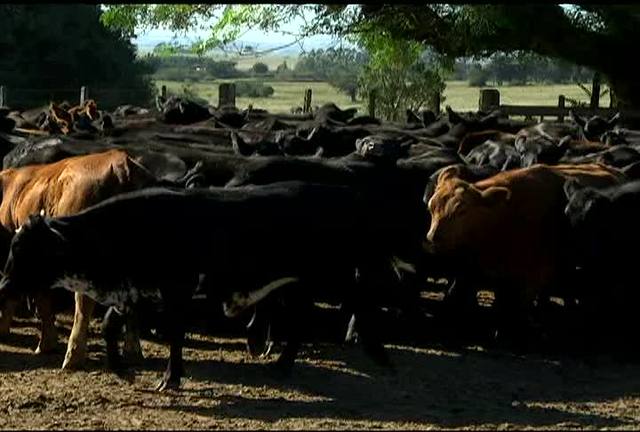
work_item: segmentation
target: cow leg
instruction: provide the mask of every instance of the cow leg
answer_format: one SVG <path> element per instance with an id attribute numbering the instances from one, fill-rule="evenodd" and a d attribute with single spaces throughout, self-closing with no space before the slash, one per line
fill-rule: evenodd
<path id="1" fill-rule="evenodd" d="M 0 337 L 9 335 L 12 321 L 21 300 L 19 299 L 7 299 L 4 303 L 2 311 L 2 315 L 0 317 Z"/>
<path id="2" fill-rule="evenodd" d="M 392 364 L 382 343 L 380 336 L 380 329 L 378 324 L 383 321 L 379 315 L 379 309 L 376 303 L 380 297 L 380 293 L 383 288 L 379 286 L 376 269 L 384 268 L 384 262 L 379 261 L 376 267 L 376 260 L 372 259 L 366 266 L 361 266 L 358 272 L 353 290 L 348 291 L 352 293 L 347 303 L 353 306 L 355 324 L 364 352 L 378 365 L 392 368 Z"/>
<path id="3" fill-rule="evenodd" d="M 182 354 L 182 349 L 184 344 L 185 334 L 185 329 L 183 320 L 179 318 L 174 321 L 167 332 L 170 348 L 170 357 L 163 377 L 157 385 L 156 388 L 157 391 L 163 391 L 167 389 L 179 389 L 181 378 L 184 372 Z"/>
<path id="4" fill-rule="evenodd" d="M 67 349 L 62 367 L 63 370 L 74 369 L 82 366 L 86 360 L 87 352 L 87 344 L 88 330 L 95 306 L 95 301 L 85 295 L 79 293 L 75 293 L 75 308 L 73 325 L 68 342 Z"/>
<path id="5" fill-rule="evenodd" d="M 104 337 L 106 343 L 107 363 L 110 370 L 117 371 L 121 371 L 123 368 L 123 364 L 119 352 L 118 346 L 119 338 L 124 322 L 125 318 L 112 307 L 110 307 L 105 314 L 102 324 L 103 337 Z"/>
<path id="6" fill-rule="evenodd" d="M 282 352 L 273 367 L 275 373 L 282 377 L 290 376 L 298 353 L 301 345 L 302 331 L 305 323 L 307 323 L 308 312 L 313 306 L 311 299 L 301 298 L 294 294 L 285 300 L 285 306 L 284 310 L 286 327 L 286 344 Z M 294 289 L 299 288 L 298 284 L 294 284 Z"/>
<path id="7" fill-rule="evenodd" d="M 180 293 L 180 289 L 173 286 L 168 290 L 161 290 L 165 308 L 161 321 L 165 326 L 164 332 L 167 336 L 169 344 L 170 352 L 169 360 L 163 377 L 157 385 L 155 391 L 163 391 L 167 389 L 178 389 L 184 372 L 182 353 L 185 338 L 186 326 L 187 308 L 189 301 L 192 297 L 192 292 L 197 285 L 197 279 L 192 283 L 193 290 L 183 289 Z M 176 284 L 184 284 L 184 280 L 177 279 Z M 174 290 L 178 289 L 178 292 L 170 290 Z"/>
<path id="8" fill-rule="evenodd" d="M 496 308 L 498 322 L 497 323 L 497 335 L 498 341 L 511 347 L 519 351 L 526 351 L 531 342 L 531 330 L 532 301 L 529 297 L 525 295 L 525 290 L 518 290 L 516 286 L 503 285 L 497 290 L 494 304 Z"/>
<path id="9" fill-rule="evenodd" d="M 272 348 L 273 344 L 271 340 L 271 323 L 269 310 L 264 308 L 269 308 L 270 305 L 265 305 L 259 304 L 255 306 L 253 317 L 247 327 L 247 349 L 251 356 L 256 357 L 264 357 L 268 356 Z"/>
<path id="10" fill-rule="evenodd" d="M 47 291 L 48 292 L 40 292 L 35 296 L 36 308 L 38 314 L 41 321 L 41 331 L 39 343 L 35 351 L 36 354 L 40 354 L 49 353 L 55 350 L 57 346 L 58 338 L 57 331 L 55 327 L 55 315 L 53 311 L 53 303 L 51 293 Z"/>
<path id="11" fill-rule="evenodd" d="M 457 275 L 450 286 L 445 295 L 442 306 L 442 323 L 443 327 L 442 336 L 442 343 L 451 348 L 459 348 L 481 329 L 479 326 L 481 322 L 478 315 L 479 311 L 477 296 L 480 281 L 472 279 L 469 275 L 463 273 Z M 469 323 L 475 321 L 475 325 L 469 326 Z"/>
<path id="12" fill-rule="evenodd" d="M 356 322 L 356 318 L 355 314 L 351 314 L 347 327 L 347 331 L 345 337 L 345 342 L 348 343 L 356 343 L 358 339 L 358 335 L 356 330 L 355 329 Z"/>
<path id="13" fill-rule="evenodd" d="M 378 310 L 374 307 L 365 307 L 358 307 L 354 315 L 359 336 L 365 353 L 377 364 L 384 367 L 388 367 L 392 368 L 392 364 L 379 336 L 380 333 L 378 324 L 380 321 Z"/>
<path id="14" fill-rule="evenodd" d="M 138 364 L 143 363 L 144 357 L 140 341 L 140 334 L 138 321 L 135 314 L 129 313 L 126 317 L 125 332 L 124 339 L 123 354 L 128 364 Z"/>

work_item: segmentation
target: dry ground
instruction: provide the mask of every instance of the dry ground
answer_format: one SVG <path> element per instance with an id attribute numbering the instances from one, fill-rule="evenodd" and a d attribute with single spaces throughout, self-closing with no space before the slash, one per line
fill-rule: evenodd
<path id="1" fill-rule="evenodd" d="M 181 390 L 158 394 L 151 390 L 164 369 L 169 351 L 159 343 L 143 340 L 146 362 L 127 378 L 119 378 L 104 368 L 104 345 L 99 335 L 99 320 L 93 320 L 89 363 L 86 370 L 73 373 L 59 372 L 72 315 L 58 315 L 58 327 L 61 333 L 60 352 L 39 357 L 31 352 L 36 343 L 35 319 L 18 319 L 9 339 L 0 343 L 0 428 L 7 429 L 412 429 L 640 429 L 640 365 L 616 362 L 606 356 L 587 362 L 583 359 L 539 354 L 519 357 L 509 352 L 471 347 L 458 350 L 446 349 L 434 342 L 417 346 L 397 342 L 386 345 L 398 372 L 394 374 L 376 367 L 359 347 L 320 343 L 306 345 L 290 378 L 278 380 L 268 373 L 267 366 L 273 359 L 252 359 L 246 353 L 243 337 L 215 337 L 191 333 L 185 353 L 186 374 Z"/>

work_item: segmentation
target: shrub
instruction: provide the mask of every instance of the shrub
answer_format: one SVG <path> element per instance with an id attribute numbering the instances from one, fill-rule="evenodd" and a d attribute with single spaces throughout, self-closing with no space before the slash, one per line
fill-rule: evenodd
<path id="1" fill-rule="evenodd" d="M 253 73 L 262 75 L 268 73 L 269 71 L 268 65 L 265 65 L 267 64 L 260 62 L 258 62 L 253 65 L 251 69 Z"/>

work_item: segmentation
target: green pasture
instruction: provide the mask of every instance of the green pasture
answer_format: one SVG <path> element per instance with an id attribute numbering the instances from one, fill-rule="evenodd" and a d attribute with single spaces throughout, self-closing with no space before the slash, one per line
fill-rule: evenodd
<path id="1" fill-rule="evenodd" d="M 262 108 L 274 112 L 289 112 L 292 107 L 302 106 L 305 88 L 311 88 L 313 93 L 312 105 L 321 105 L 330 101 L 341 107 L 357 107 L 361 113 L 366 109 L 366 105 L 362 100 L 353 104 L 348 96 L 340 92 L 325 82 L 300 82 L 264 81 L 265 84 L 273 87 L 275 91 L 273 96 L 266 98 L 251 98 L 241 97 L 237 98 L 237 107 L 244 108 L 251 104 L 256 108 Z M 494 87 L 499 89 L 501 96 L 501 103 L 516 105 L 542 105 L 557 106 L 559 94 L 585 102 L 589 101 L 587 95 L 576 85 L 528 85 L 524 86 L 506 86 Z M 441 106 L 450 105 L 454 110 L 467 111 L 474 111 L 478 110 L 479 88 L 475 87 L 469 87 L 466 81 L 449 81 L 444 93 L 445 99 Z M 222 80 L 194 82 L 190 83 L 158 80 L 156 84 L 159 88 L 165 84 L 169 92 L 180 93 L 185 85 L 189 85 L 198 96 L 207 100 L 213 105 L 217 105 L 218 99 L 218 84 L 225 82 L 230 82 L 238 80 Z M 606 94 L 601 100 L 600 105 L 604 107 L 609 106 L 609 98 Z"/>
<path id="2" fill-rule="evenodd" d="M 350 97 L 341 93 L 325 82 L 298 82 L 264 81 L 265 85 L 271 85 L 275 91 L 272 97 L 264 98 L 237 97 L 236 103 L 239 108 L 246 108 L 250 103 L 255 108 L 261 108 L 273 112 L 282 112 L 289 113 L 292 107 L 302 106 L 304 98 L 305 89 L 312 88 L 312 105 L 321 105 L 325 103 L 332 102 L 341 107 L 356 107 L 362 110 L 363 105 L 361 101 L 355 104 L 350 101 Z M 240 80 L 221 80 L 192 83 L 187 84 L 182 82 L 157 80 L 156 84 L 159 88 L 163 85 L 167 86 L 168 92 L 181 93 L 184 86 L 189 85 L 198 96 L 207 100 L 213 105 L 218 105 L 218 84 L 225 82 L 231 82 Z"/>

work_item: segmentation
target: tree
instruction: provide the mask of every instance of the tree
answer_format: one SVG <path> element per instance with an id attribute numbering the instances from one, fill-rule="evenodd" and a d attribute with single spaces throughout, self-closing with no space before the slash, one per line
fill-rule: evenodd
<path id="1" fill-rule="evenodd" d="M 236 38 L 244 27 L 275 30 L 307 12 L 314 12 L 316 17 L 305 25 L 301 33 L 306 35 L 323 33 L 342 35 L 389 32 L 393 37 L 416 41 L 434 47 L 438 52 L 453 57 L 486 56 L 496 52 L 528 51 L 587 67 L 602 74 L 613 89 L 621 106 L 640 108 L 640 80 L 636 79 L 634 68 L 629 65 L 630 48 L 637 44 L 640 34 L 640 4 L 613 5 L 603 4 L 564 5 L 539 3 L 535 4 L 469 4 L 381 4 L 349 5 L 340 4 L 312 5 L 307 4 L 291 5 L 270 4 L 266 5 L 126 5 L 110 6 L 105 20 L 112 25 L 132 31 L 138 23 L 150 26 L 165 24 L 176 30 L 185 30 L 203 18 L 209 19 L 219 14 L 220 18 L 213 27 L 211 37 L 198 45 L 201 50 L 225 40 Z"/>
<path id="2" fill-rule="evenodd" d="M 369 54 L 369 61 L 364 67 L 363 73 L 360 79 L 360 88 L 363 95 L 368 95 L 371 91 L 375 91 L 376 97 L 376 105 L 381 117 L 390 120 L 398 120 L 408 109 L 417 110 L 423 107 L 431 108 L 436 97 L 443 101 L 442 94 L 445 88 L 444 79 L 445 72 L 452 69 L 452 64 L 432 58 L 421 58 L 424 51 L 423 46 L 419 43 L 396 39 L 389 39 L 385 34 L 368 34 L 360 36 L 361 42 Z"/>
<path id="3" fill-rule="evenodd" d="M 259 74 L 262 75 L 267 74 L 269 71 L 268 65 L 265 65 L 267 64 L 260 62 L 258 62 L 253 65 L 251 69 L 255 74 Z"/>
<path id="4" fill-rule="evenodd" d="M 99 6 L 76 4 L 49 5 L 45 4 L 16 5 L 2 4 L 0 8 L 0 26 L 3 30 L 3 36 L 0 40 L 0 82 L 12 89 L 9 104 L 15 107 L 31 107 L 49 102 L 50 98 L 58 100 L 66 99 L 72 102 L 78 101 L 80 85 L 89 85 L 90 97 L 95 98 L 101 107 L 107 108 L 126 103 L 146 105 L 153 99 L 153 86 L 147 75 L 152 72 L 151 68 L 136 59 L 136 51 L 131 42 L 118 31 L 104 27 L 99 19 L 101 12 Z M 114 90 L 101 93 L 99 88 L 109 88 Z"/>
<path id="5" fill-rule="evenodd" d="M 339 47 L 341 48 L 335 48 L 312 50 L 301 55 L 296 64 L 294 70 L 297 76 L 309 76 L 319 80 L 327 81 L 329 84 L 350 96 L 352 101 L 355 102 L 358 88 L 358 78 L 362 70 L 368 59 L 366 53 L 361 50 Z"/>

